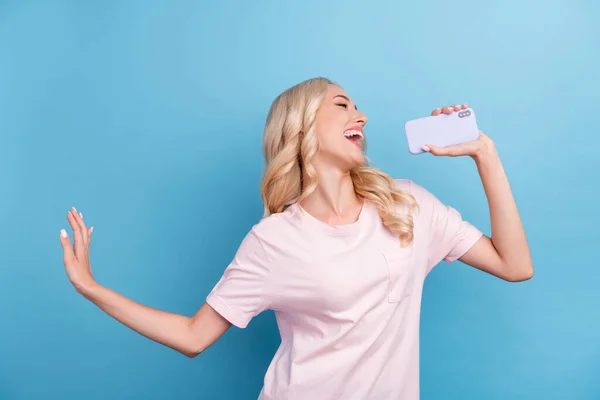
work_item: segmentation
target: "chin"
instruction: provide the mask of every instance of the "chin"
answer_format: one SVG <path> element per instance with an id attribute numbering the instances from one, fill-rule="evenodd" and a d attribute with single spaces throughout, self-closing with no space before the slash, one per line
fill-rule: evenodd
<path id="1" fill-rule="evenodd" d="M 363 148 L 359 148 L 357 147 L 353 153 L 352 153 L 354 161 L 358 164 L 360 164 L 364 163 L 365 159 L 365 156 Z"/>
<path id="2" fill-rule="evenodd" d="M 315 162 L 322 165 L 329 165 L 343 171 L 348 172 L 352 169 L 365 163 L 365 156 L 362 150 L 354 145 L 352 146 L 356 147 L 350 150 L 346 148 L 341 149 L 337 148 L 333 151 L 327 151 L 322 149 L 317 155 Z"/>
<path id="3" fill-rule="evenodd" d="M 363 153 L 361 153 L 360 156 L 356 157 L 354 161 L 355 161 L 355 165 L 352 167 L 355 167 L 364 164 L 365 160 L 365 157 Z"/>
<path id="4" fill-rule="evenodd" d="M 348 168 L 347 166 L 348 171 L 358 166 L 362 165 L 365 161 L 365 157 L 363 153 L 362 152 L 359 154 L 353 155 L 352 158 L 348 159 L 347 162 Z"/>

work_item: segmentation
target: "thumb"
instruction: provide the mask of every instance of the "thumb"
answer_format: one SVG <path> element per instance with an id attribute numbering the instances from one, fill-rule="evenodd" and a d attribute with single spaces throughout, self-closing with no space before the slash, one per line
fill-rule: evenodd
<path id="1" fill-rule="evenodd" d="M 64 254 L 64 259 L 65 263 L 69 262 L 75 259 L 75 257 L 72 244 L 70 239 L 65 229 L 62 229 L 60 233 L 60 242 L 63 248 Z"/>

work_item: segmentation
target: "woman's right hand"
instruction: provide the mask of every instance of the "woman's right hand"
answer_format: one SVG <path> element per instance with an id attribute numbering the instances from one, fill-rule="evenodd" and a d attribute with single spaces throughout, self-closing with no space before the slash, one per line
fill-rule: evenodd
<path id="1" fill-rule="evenodd" d="M 64 251 L 64 255 L 63 260 L 66 272 L 69 279 L 77 291 L 83 294 L 88 289 L 96 283 L 93 277 L 90 264 L 89 249 L 93 227 L 89 228 L 85 225 L 82 214 L 77 212 L 74 206 L 67 214 L 68 221 L 73 231 L 74 241 L 74 246 L 65 230 L 61 230 L 60 241 Z"/>
<path id="2" fill-rule="evenodd" d="M 148 338 L 176 350 L 189 357 L 195 357 L 211 345 L 230 327 L 231 323 L 219 314 L 207 304 L 203 304 L 192 318 L 152 308 L 136 302 L 118 293 L 96 283 L 92 274 L 90 262 L 89 251 L 92 229 L 86 227 L 82 215 L 74 208 L 66 215 L 73 231 L 74 247 L 65 230 L 61 231 L 60 239 L 64 252 L 64 261 L 65 269 L 69 279 L 77 291 L 113 318 L 135 331 Z"/>

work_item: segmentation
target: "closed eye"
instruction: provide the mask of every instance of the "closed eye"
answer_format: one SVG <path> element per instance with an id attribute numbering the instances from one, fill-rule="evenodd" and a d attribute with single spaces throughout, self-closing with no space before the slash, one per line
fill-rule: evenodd
<path id="1" fill-rule="evenodd" d="M 347 104 L 336 104 L 336 105 L 344 107 L 346 109 L 348 108 L 350 103 L 351 103 L 350 99 L 346 96 L 341 94 L 334 96 L 334 99 L 339 97 L 347 101 L 349 103 Z M 355 109 L 358 110 L 357 106 L 355 104 Z"/>

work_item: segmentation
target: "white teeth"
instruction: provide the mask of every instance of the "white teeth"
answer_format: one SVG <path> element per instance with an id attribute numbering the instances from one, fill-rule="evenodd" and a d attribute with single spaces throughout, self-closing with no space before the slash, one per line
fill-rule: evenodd
<path id="1" fill-rule="evenodd" d="M 363 138 L 363 136 L 362 132 L 354 130 L 349 130 L 344 133 L 344 136 L 347 138 L 349 138 L 357 135 Z"/>

